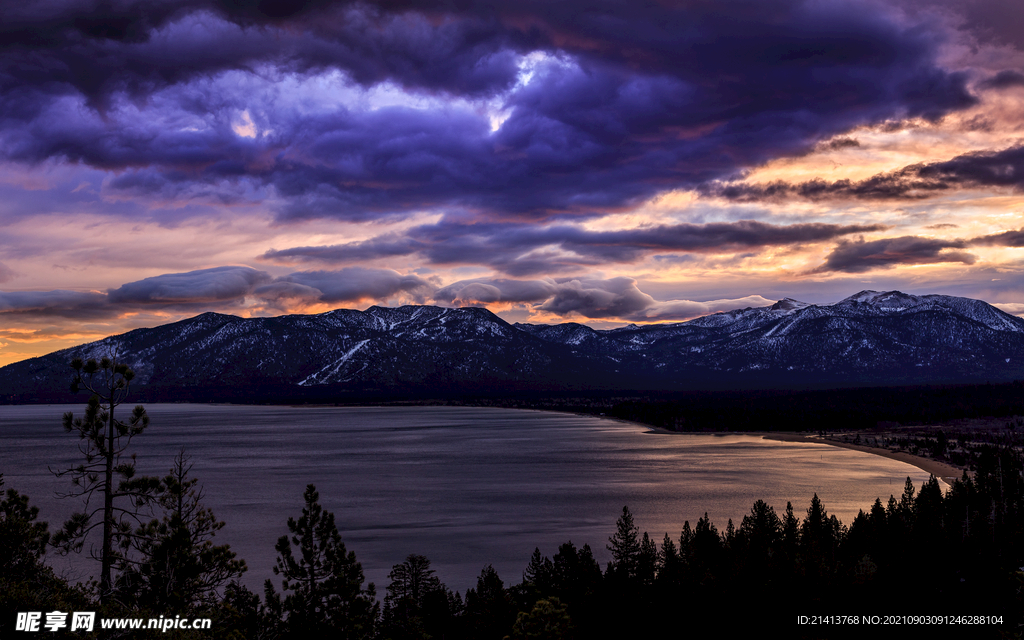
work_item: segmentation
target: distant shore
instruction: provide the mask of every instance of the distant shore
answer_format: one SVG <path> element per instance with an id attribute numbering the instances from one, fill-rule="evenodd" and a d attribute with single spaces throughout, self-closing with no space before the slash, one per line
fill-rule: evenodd
<path id="1" fill-rule="evenodd" d="M 948 463 L 904 452 L 892 451 L 887 449 L 843 442 L 797 432 L 754 432 L 716 432 L 720 435 L 739 435 L 760 436 L 764 439 L 787 442 L 798 442 L 823 444 L 855 450 L 880 456 L 912 465 L 934 476 L 947 484 L 952 484 L 953 480 L 961 479 L 964 469 Z M 611 418 L 620 422 L 645 427 L 658 434 L 677 434 L 684 435 L 691 432 L 678 432 L 642 423 L 619 419 Z"/>
<path id="2" fill-rule="evenodd" d="M 961 478 L 964 470 L 948 463 L 904 452 L 892 451 L 888 449 L 849 443 L 798 433 L 763 433 L 762 436 L 766 439 L 790 442 L 805 442 L 831 445 L 869 453 L 913 465 L 949 484 L 954 480 Z"/>

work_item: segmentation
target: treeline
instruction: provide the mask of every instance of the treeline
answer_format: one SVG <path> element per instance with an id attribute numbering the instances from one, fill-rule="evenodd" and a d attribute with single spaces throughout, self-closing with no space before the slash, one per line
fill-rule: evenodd
<path id="1" fill-rule="evenodd" d="M 238 581 L 246 566 L 226 547 L 211 542 L 220 525 L 198 501 L 200 496 L 179 459 L 163 482 L 163 517 L 140 526 L 139 546 L 121 545 L 110 591 L 101 599 L 97 584 L 71 586 L 42 561 L 52 537 L 27 498 L 8 488 L 0 504 L 0 610 L 4 628 L 13 632 L 17 612 L 97 611 L 98 617 L 154 617 L 212 618 L 210 631 L 169 630 L 158 636 L 277 640 L 321 638 L 384 640 L 626 637 L 672 628 L 730 630 L 769 623 L 795 636 L 828 637 L 838 630 L 797 626 L 796 615 L 921 615 L 1000 616 L 1003 624 L 971 626 L 972 636 L 1016 630 L 1024 610 L 1024 461 L 1019 453 L 1006 447 L 981 460 L 975 477 L 964 475 L 944 495 L 934 477 L 917 492 L 909 478 L 901 495 L 877 501 L 847 526 L 831 515 L 815 494 L 805 512 L 788 504 L 781 513 L 759 500 L 742 520 L 720 529 L 705 516 L 692 525 L 685 523 L 678 537 L 666 533 L 658 540 L 639 530 L 626 507 L 606 545 L 613 559 L 602 569 L 589 546 L 565 542 L 549 557 L 537 549 L 526 564 L 520 581 L 508 584 L 488 565 L 465 597 L 443 585 L 424 556 L 412 555 L 393 568 L 380 602 L 373 584 L 366 584 L 360 564 L 341 539 L 332 514 L 322 509 L 315 487 L 308 486 L 298 518 L 287 519 L 288 534 L 277 542 L 278 562 L 262 594 L 253 593 Z M 59 629 L 54 637 L 111 637 Z M 154 632 L 140 631 L 132 637 L 155 637 Z"/>
<path id="2" fill-rule="evenodd" d="M 802 431 L 872 429 L 880 424 L 927 425 L 968 418 L 995 417 L 1008 418 L 1024 414 L 1024 382 L 1017 381 L 1007 384 L 856 388 L 804 391 L 767 390 L 757 391 L 682 392 L 673 394 L 646 394 L 631 398 L 619 398 L 601 411 L 609 416 L 679 431 Z"/>

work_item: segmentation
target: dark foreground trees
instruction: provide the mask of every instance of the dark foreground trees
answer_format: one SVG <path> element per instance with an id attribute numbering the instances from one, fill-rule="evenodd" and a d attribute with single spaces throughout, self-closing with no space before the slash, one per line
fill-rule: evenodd
<path id="1" fill-rule="evenodd" d="M 273 572 L 282 577 L 283 601 L 268 579 L 266 583 L 267 609 L 281 620 L 279 630 L 281 637 L 302 640 L 320 638 L 353 640 L 373 637 L 379 612 L 373 583 L 363 588 L 364 574 L 354 552 L 347 551 L 335 524 L 334 515 L 321 507 L 315 485 L 309 484 L 304 494 L 304 506 L 299 520 L 289 518 L 287 524 L 290 535 L 282 536 L 275 547 L 279 555 Z"/>
<path id="2" fill-rule="evenodd" d="M 195 616 L 212 610 L 221 599 L 224 587 L 239 578 L 246 569 L 244 561 L 238 560 L 227 545 L 213 545 L 213 537 L 225 524 L 216 519 L 212 511 L 202 505 L 203 491 L 197 486 L 198 480 L 189 476 L 192 465 L 183 449 L 175 459 L 169 473 L 162 479 L 154 501 L 162 512 L 161 516 L 138 528 L 132 540 L 135 558 L 124 558 L 117 584 L 119 591 L 133 594 L 136 606 L 157 614 L 169 612 L 185 616 Z"/>
<path id="3" fill-rule="evenodd" d="M 12 488 L 5 488 L 2 474 L 0 474 L 0 637 L 14 637 L 17 612 L 64 610 L 85 605 L 88 601 L 88 596 L 84 589 L 71 587 L 43 562 L 50 536 L 47 523 L 37 521 L 38 507 L 29 506 L 29 498 Z"/>
<path id="4" fill-rule="evenodd" d="M 463 611 L 462 599 L 455 595 L 438 579 L 425 556 L 413 554 L 408 556 L 405 561 L 394 566 L 389 576 L 390 582 L 386 589 L 380 637 L 392 640 L 424 640 L 430 638 L 452 637 L 457 631 L 457 618 Z"/>

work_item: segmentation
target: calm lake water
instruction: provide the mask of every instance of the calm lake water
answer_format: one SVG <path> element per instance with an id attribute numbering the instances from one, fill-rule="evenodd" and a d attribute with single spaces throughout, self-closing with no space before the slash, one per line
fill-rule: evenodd
<path id="1" fill-rule="evenodd" d="M 248 562 L 244 583 L 259 592 L 272 571 L 275 541 L 287 532 L 287 517 L 299 517 L 306 484 L 316 484 L 323 506 L 334 513 L 347 547 L 354 551 L 381 596 L 391 567 L 412 553 L 427 555 L 443 583 L 464 593 L 486 564 L 493 564 L 506 584 L 519 582 L 534 546 L 550 557 L 564 541 L 590 545 L 603 566 L 610 556 L 605 547 L 624 504 L 629 506 L 640 528 L 660 542 L 666 532 L 677 540 L 684 521 L 693 524 L 706 511 L 721 531 L 731 517 L 737 525 L 756 499 L 764 499 L 781 515 L 790 500 L 801 518 L 816 492 L 829 512 L 849 524 L 859 509 L 867 510 L 875 498 L 900 494 L 907 475 L 919 486 L 928 475 L 913 466 L 876 456 L 825 445 L 768 441 L 756 436 L 658 434 L 640 426 L 606 419 L 535 411 L 462 407 L 313 408 L 156 404 L 147 406 L 152 426 L 135 440 L 139 473 L 164 475 L 182 446 L 194 462 L 192 473 L 205 488 L 205 504 L 228 525 L 216 536 Z M 70 483 L 53 477 L 47 470 L 77 463 L 77 436 L 62 432 L 61 414 L 80 406 L 0 406 L 0 469 L 7 487 L 28 494 L 53 529 L 81 503 L 53 498 Z M 52 564 L 81 577 L 97 564 L 80 559 L 58 562 Z M 132 407 L 121 406 L 119 415 L 127 416 Z"/>

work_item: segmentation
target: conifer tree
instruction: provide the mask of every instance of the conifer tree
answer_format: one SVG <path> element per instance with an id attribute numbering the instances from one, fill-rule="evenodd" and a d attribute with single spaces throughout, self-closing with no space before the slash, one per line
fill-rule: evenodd
<path id="1" fill-rule="evenodd" d="M 476 588 L 469 589 L 466 594 L 464 619 L 468 637 L 480 640 L 499 640 L 509 633 L 515 620 L 516 612 L 500 578 L 492 565 L 486 565 L 478 578 Z"/>
<path id="2" fill-rule="evenodd" d="M 152 498 L 159 484 L 157 478 L 135 477 L 135 456 L 127 453 L 133 438 L 142 433 L 149 423 L 149 418 L 141 404 L 135 407 L 128 421 L 124 422 L 115 417 L 115 409 L 126 400 L 134 374 L 127 364 L 118 361 L 116 351 L 111 356 L 85 362 L 77 358 L 70 363 L 74 373 L 71 389 L 74 393 L 82 389 L 92 393 L 83 417 L 75 418 L 72 412 L 64 413 L 63 420 L 64 431 L 77 433 L 81 441 L 79 448 L 85 461 L 72 468 L 54 471 L 57 477 L 70 476 L 74 488 L 61 496 L 85 498 L 86 510 L 73 515 L 54 536 L 53 544 L 65 553 L 82 549 L 88 534 L 98 527 L 102 528 L 101 549 L 97 558 L 101 564 L 99 595 L 102 604 L 111 600 L 113 589 L 112 570 L 130 545 L 136 529 L 142 522 L 140 511 Z M 92 507 L 92 496 L 98 492 L 102 497 L 102 506 Z"/>
<path id="3" fill-rule="evenodd" d="M 134 593 L 137 603 L 155 612 L 171 611 L 189 614 L 210 609 L 220 600 L 223 587 L 241 576 L 246 569 L 244 561 L 236 560 L 234 554 L 227 545 L 214 546 L 212 539 L 225 524 L 216 519 L 212 511 L 202 505 L 203 491 L 196 487 L 198 479 L 188 477 L 192 465 L 182 449 L 176 457 L 169 474 L 162 479 L 155 501 L 163 511 L 162 517 L 138 528 L 132 544 L 138 550 L 139 560 L 122 559 L 123 569 L 118 581 L 121 590 Z"/>
<path id="4" fill-rule="evenodd" d="M 394 640 L 421 640 L 433 637 L 442 637 L 450 632 L 461 607 L 461 600 L 454 594 L 437 578 L 426 556 L 412 554 L 403 562 L 395 565 L 389 575 L 390 584 L 386 588 L 387 595 L 384 600 L 382 636 Z"/>
<path id="5" fill-rule="evenodd" d="M 379 611 L 373 583 L 363 588 L 364 574 L 354 552 L 347 551 L 336 526 L 334 515 L 321 507 L 315 485 L 309 484 L 304 493 L 304 505 L 300 519 L 289 518 L 287 524 L 291 536 L 281 536 L 275 548 L 279 555 L 273 573 L 282 576 L 283 603 L 268 580 L 267 589 L 268 610 L 281 612 L 286 637 L 301 639 L 326 638 L 352 640 L 372 637 Z"/>
<path id="6" fill-rule="evenodd" d="M 592 607 L 601 588 L 603 578 L 599 564 L 594 557 L 591 548 L 586 544 L 579 550 L 571 541 L 561 544 L 552 561 L 552 591 L 562 601 L 567 603 L 571 609 Z"/>
<path id="7" fill-rule="evenodd" d="M 608 569 L 617 573 L 626 580 L 636 578 L 641 547 L 638 528 L 634 523 L 633 517 L 627 506 L 624 506 L 622 514 L 616 522 L 616 533 L 611 536 L 607 548 L 612 554 L 613 560 Z"/>
<path id="8" fill-rule="evenodd" d="M 657 577 L 657 582 L 661 585 L 663 590 L 671 590 L 677 587 L 681 581 L 683 572 L 683 562 L 675 543 L 666 531 L 659 554 L 659 569 Z"/>
<path id="9" fill-rule="evenodd" d="M 47 523 L 38 521 L 38 508 L 29 504 L 29 497 L 9 488 L 3 491 L 4 479 L 0 473 L 0 637 L 13 638 L 23 634 L 15 632 L 17 614 L 28 610 L 63 611 L 86 606 L 89 601 L 83 589 L 71 587 L 42 561 L 50 536 Z"/>
<path id="10" fill-rule="evenodd" d="M 646 586 L 653 585 L 657 574 L 659 557 L 656 544 L 650 538 L 647 532 L 644 532 L 640 544 L 640 550 L 637 560 L 637 577 L 640 583 Z"/>

